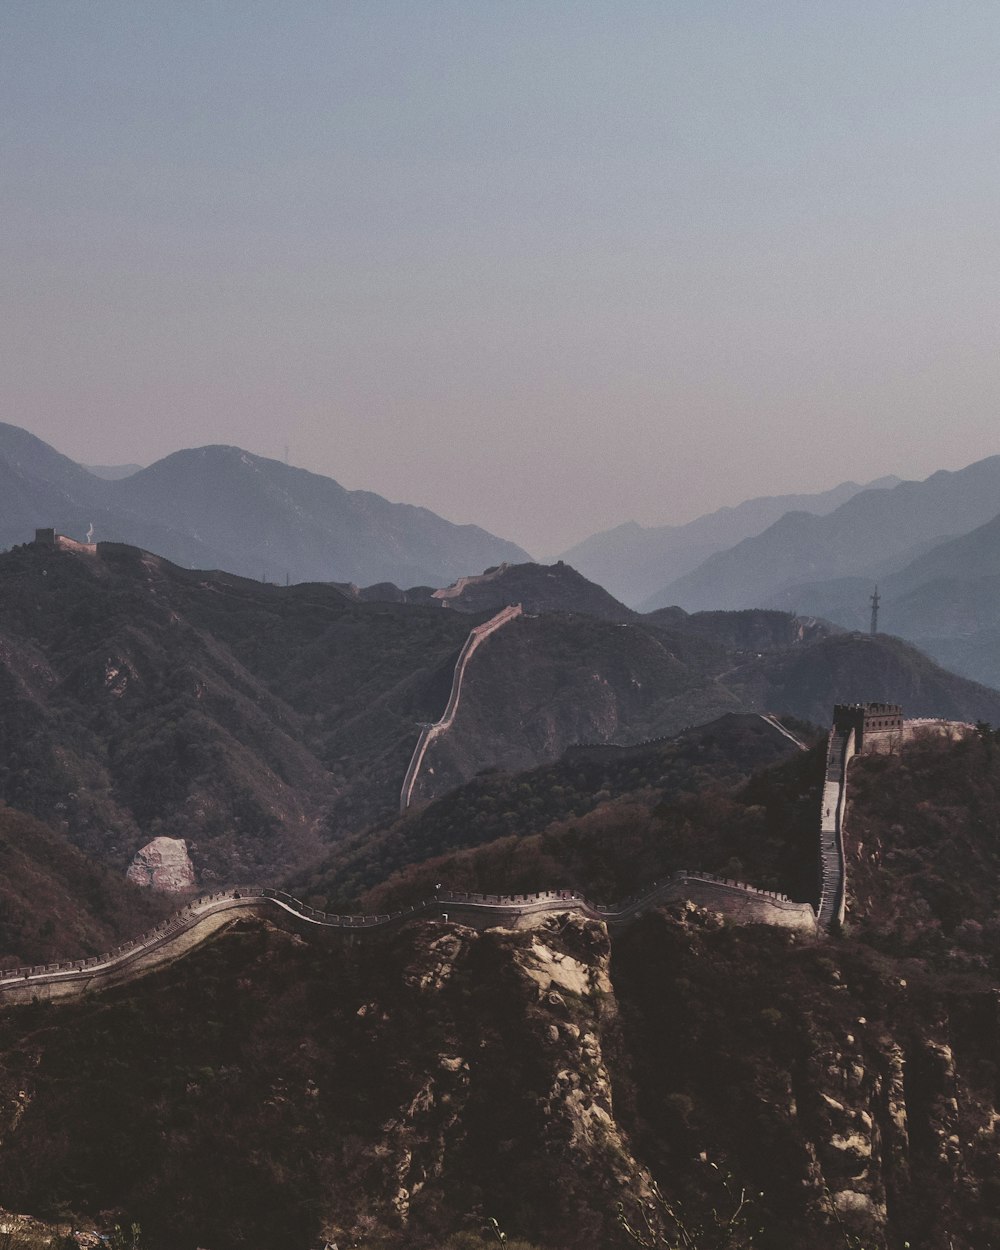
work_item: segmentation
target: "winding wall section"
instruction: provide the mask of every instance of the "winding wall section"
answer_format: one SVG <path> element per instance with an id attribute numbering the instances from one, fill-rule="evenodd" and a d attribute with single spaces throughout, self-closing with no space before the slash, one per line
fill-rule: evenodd
<path id="1" fill-rule="evenodd" d="M 378 914 L 346 915 L 321 912 L 278 890 L 251 885 L 200 897 L 148 933 L 105 954 L 84 959 L 0 971 L 0 1003 L 11 1004 L 76 996 L 131 980 L 179 958 L 243 915 L 260 915 L 285 926 L 351 936 L 359 930 L 383 930 L 419 918 L 437 918 L 480 928 L 529 926 L 544 914 L 573 911 L 614 927 L 627 924 L 652 907 L 685 900 L 723 913 L 733 923 L 769 923 L 811 934 L 838 926 L 844 919 L 846 874 L 843 841 L 843 822 L 847 796 L 847 769 L 855 753 L 855 729 L 835 726 L 830 730 L 821 814 L 819 907 L 708 873 L 682 871 L 617 905 L 594 904 L 577 891 L 565 890 L 513 895 L 491 895 L 444 891 L 405 910 Z M 432 730 L 447 730 L 458 708 L 463 670 L 474 650 L 485 637 L 522 612 L 518 604 L 472 630 L 457 664 L 446 714 L 421 737 L 424 751 Z M 415 751 L 407 777 L 410 791 L 424 755 Z"/>
<path id="2" fill-rule="evenodd" d="M 433 740 L 442 735 L 450 728 L 458 710 L 465 671 L 472 656 L 485 639 L 508 622 L 522 614 L 522 608 L 520 604 L 506 607 L 489 620 L 473 628 L 468 635 L 456 662 L 449 699 L 443 716 L 436 722 L 422 729 L 405 775 L 400 794 L 400 812 L 405 812 L 411 800 L 413 791 L 426 751 Z"/>
<path id="3" fill-rule="evenodd" d="M 572 911 L 615 927 L 629 923 L 650 909 L 668 902 L 689 901 L 722 912 L 735 922 L 776 924 L 810 934 L 816 932 L 816 919 L 811 905 L 711 874 L 682 871 L 642 893 L 613 906 L 592 903 L 577 891 L 567 890 L 511 895 L 490 895 L 444 891 L 403 911 L 366 915 L 330 914 L 313 909 L 281 891 L 254 886 L 203 896 L 148 933 L 103 955 L 80 960 L 25 967 L 0 972 L 0 1003 L 12 1004 L 72 997 L 129 981 L 179 958 L 242 915 L 260 915 L 283 926 L 348 937 L 360 930 L 386 930 L 418 918 L 444 919 L 476 928 L 527 927 L 546 914 Z"/>

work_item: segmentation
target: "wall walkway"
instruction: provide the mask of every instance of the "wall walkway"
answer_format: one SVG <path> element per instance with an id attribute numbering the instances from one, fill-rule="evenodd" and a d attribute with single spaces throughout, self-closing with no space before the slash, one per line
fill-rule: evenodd
<path id="1" fill-rule="evenodd" d="M 838 730 L 835 726 L 829 733 L 826 770 L 821 809 L 820 844 L 820 888 L 817 921 L 822 930 L 828 931 L 843 923 L 846 897 L 846 866 L 843 841 L 843 823 L 847 799 L 847 772 L 849 763 L 855 754 L 855 729 Z"/>
<path id="2" fill-rule="evenodd" d="M 414 787 L 427 749 L 434 739 L 443 735 L 450 727 L 458 710 L 465 671 L 472 656 L 485 639 L 511 620 L 522 614 L 522 608 L 520 604 L 506 607 L 489 620 L 473 628 L 466 639 L 455 665 L 451 690 L 444 714 L 437 722 L 422 729 L 405 775 L 400 794 L 400 812 L 404 813 L 409 805 Z"/>
<path id="3" fill-rule="evenodd" d="M 479 927 L 528 927 L 545 914 L 572 911 L 615 927 L 627 924 L 648 910 L 664 903 L 687 900 L 721 913 L 734 923 L 765 923 L 790 928 L 810 935 L 838 927 L 844 920 L 846 873 L 843 838 L 848 766 L 855 753 L 855 730 L 834 728 L 830 731 L 821 811 L 819 907 L 709 873 L 680 871 L 633 897 L 615 905 L 595 904 L 576 891 L 565 890 L 513 895 L 496 895 L 443 891 L 403 911 L 363 915 L 331 914 L 314 909 L 281 891 L 257 886 L 239 887 L 197 898 L 150 932 L 107 953 L 86 959 L 0 970 L 0 1005 L 69 997 L 123 983 L 176 960 L 243 915 L 254 914 L 287 926 L 350 936 L 361 930 L 382 930 L 424 917 Z M 445 715 L 422 736 L 423 751 L 415 752 L 403 791 L 406 805 L 432 730 L 446 731 L 457 712 L 465 664 L 478 645 L 493 632 L 522 612 L 517 604 L 472 630 L 459 658 Z M 791 737 L 773 717 L 763 719 Z"/>
<path id="4" fill-rule="evenodd" d="M 369 915 L 328 914 L 312 908 L 281 891 L 251 885 L 200 897 L 148 933 L 106 954 L 90 958 L 0 971 L 0 1004 L 62 999 L 127 982 L 176 960 L 243 915 L 258 915 L 284 926 L 350 937 L 359 931 L 386 930 L 420 918 L 452 921 L 480 929 L 496 927 L 530 927 L 542 915 L 572 911 L 615 927 L 630 923 L 650 909 L 668 902 L 687 900 L 722 913 L 735 923 L 769 923 L 811 934 L 816 933 L 816 919 L 811 905 L 711 874 L 681 871 L 638 895 L 612 906 L 592 903 L 576 891 L 567 890 L 511 895 L 491 895 L 444 891 L 405 910 Z"/>

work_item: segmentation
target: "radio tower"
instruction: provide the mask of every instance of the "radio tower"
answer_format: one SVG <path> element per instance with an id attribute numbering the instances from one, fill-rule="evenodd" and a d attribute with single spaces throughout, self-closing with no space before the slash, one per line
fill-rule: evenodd
<path id="1" fill-rule="evenodd" d="M 871 605 L 871 635 L 876 635 L 878 631 L 878 615 L 880 598 L 876 584 L 874 592 L 870 599 Z"/>

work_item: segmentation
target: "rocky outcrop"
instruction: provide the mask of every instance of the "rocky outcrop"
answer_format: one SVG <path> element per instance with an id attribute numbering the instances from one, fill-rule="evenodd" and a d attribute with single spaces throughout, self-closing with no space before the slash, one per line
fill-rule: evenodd
<path id="1" fill-rule="evenodd" d="M 659 1221 L 666 1245 L 895 1249 L 978 1250 L 998 1244 L 995 1197 L 999 1185 L 995 1067 L 1000 1021 L 993 992 L 898 965 L 777 928 L 729 926 L 711 911 L 684 903 L 609 934 L 603 922 L 567 910 L 542 916 L 531 930 L 479 929 L 440 920 L 378 930 L 364 940 L 310 941 L 234 909 L 228 935 L 102 1000 L 29 1005 L 5 1012 L 0 1047 L 0 1174 L 9 1206 L 31 1212 L 64 1200 L 135 1216 L 153 1244 L 244 1250 L 311 1250 L 326 1243 L 418 1250 L 475 1244 L 491 1217 L 510 1237 L 553 1249 L 627 1245 L 617 1212 L 646 1238 L 646 1219 Z"/>
<path id="2" fill-rule="evenodd" d="M 154 889 L 167 893 L 182 893 L 195 886 L 194 868 L 188 853 L 186 842 L 182 839 L 159 836 L 148 843 L 137 852 L 126 873 L 127 879 L 137 885 Z"/>
<path id="3" fill-rule="evenodd" d="M 522 1136 L 527 1131 L 540 1147 L 533 1183 L 544 1188 L 547 1169 L 552 1196 L 546 1233 L 556 1245 L 575 1219 L 609 1232 L 618 1200 L 652 1195 L 651 1177 L 635 1156 L 628 1134 L 616 1119 L 613 1084 L 604 1047 L 617 1045 L 617 1010 L 610 974 L 610 942 L 605 925 L 568 912 L 548 917 L 530 932 L 421 927 L 410 931 L 409 954 L 401 978 L 421 1015 L 438 1021 L 437 1045 L 409 1075 L 398 1106 L 382 1123 L 379 1143 L 362 1161 L 364 1184 L 356 1186 L 354 1212 L 342 1208 L 322 1233 L 338 1244 L 357 1244 L 394 1228 L 399 1233 L 424 1222 L 471 1157 L 489 1158 L 494 1211 L 512 1210 L 523 1182 Z M 398 1015 L 376 999 L 363 1004 L 358 1013 L 377 1048 L 386 1030 L 397 1026 Z M 469 1033 L 470 1020 L 452 1016 L 456 998 L 475 1003 L 477 1027 Z"/>

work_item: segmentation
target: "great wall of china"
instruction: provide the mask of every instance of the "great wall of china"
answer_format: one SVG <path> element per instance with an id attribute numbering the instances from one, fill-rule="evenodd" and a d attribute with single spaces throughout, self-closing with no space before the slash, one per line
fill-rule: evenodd
<path id="1" fill-rule="evenodd" d="M 773 924 L 814 935 L 837 931 L 844 921 L 846 897 L 844 838 L 848 767 L 856 754 L 896 751 L 905 740 L 924 734 L 953 736 L 975 730 L 970 724 L 929 719 L 904 721 L 897 705 L 871 703 L 836 706 L 829 736 L 820 812 L 818 904 L 792 901 L 787 896 L 702 872 L 678 871 L 664 883 L 656 882 L 642 894 L 611 907 L 591 903 L 581 894 L 567 890 L 515 895 L 483 895 L 442 891 L 402 912 L 349 916 L 319 912 L 279 890 L 256 886 L 234 888 L 195 899 L 154 930 L 101 956 L 0 971 L 0 1003 L 10 1004 L 78 995 L 127 981 L 177 959 L 244 914 L 263 915 L 273 922 L 341 935 L 395 926 L 416 918 L 435 918 L 480 928 L 529 926 L 541 915 L 571 910 L 614 926 L 626 924 L 653 906 L 685 900 L 721 913 L 731 922 Z M 464 675 L 473 654 L 490 635 L 523 613 L 520 605 L 510 605 L 471 630 L 456 660 L 448 703 L 439 721 L 423 726 L 401 787 L 400 810 L 407 810 L 428 746 L 451 727 L 460 704 Z M 75 543 L 50 530 L 38 530 L 35 542 L 91 554 L 95 546 Z M 434 596 L 442 601 L 459 594 L 465 586 L 495 579 L 506 569 L 504 565 L 488 574 L 462 580 Z M 763 712 L 760 718 L 803 751 L 808 748 L 774 716 Z M 580 750 L 609 750 L 609 744 L 580 744 Z M 641 748 L 663 739 L 653 739 L 615 751 Z"/>
<path id="2" fill-rule="evenodd" d="M 519 604 L 507 606 L 494 616 L 471 630 L 459 654 L 454 670 L 451 689 L 447 706 L 441 718 L 433 724 L 423 726 L 404 778 L 400 796 L 400 811 L 405 812 L 410 803 L 414 787 L 426 752 L 431 743 L 449 730 L 459 707 L 462 687 L 467 666 L 472 656 L 485 639 L 509 622 L 523 613 Z"/>
<path id="3" fill-rule="evenodd" d="M 281 891 L 256 886 L 242 887 L 202 896 L 146 934 L 100 956 L 0 971 L 0 1002 L 11 1004 L 73 997 L 126 982 L 178 959 L 244 914 L 262 916 L 282 927 L 349 937 L 361 931 L 384 931 L 421 918 L 450 921 L 475 928 L 531 927 L 539 916 L 572 911 L 615 927 L 629 923 L 656 905 L 687 901 L 717 910 L 722 899 L 731 919 L 780 925 L 813 934 L 817 925 L 811 904 L 795 902 L 780 893 L 760 890 L 746 884 L 705 873 L 680 871 L 641 894 L 613 906 L 597 905 L 571 889 L 512 895 L 488 895 L 443 890 L 407 909 L 374 915 L 331 915 L 312 908 Z"/>
<path id="4" fill-rule="evenodd" d="M 576 891 L 563 890 L 511 895 L 476 894 L 443 890 L 405 910 L 369 915 L 328 914 L 310 907 L 279 890 L 256 886 L 237 887 L 198 898 L 148 933 L 105 954 L 77 960 L 0 970 L 0 1003 L 13 1004 L 73 997 L 127 982 L 178 959 L 245 914 L 261 916 L 280 926 L 349 939 L 361 931 L 384 931 L 416 919 L 433 919 L 479 928 L 532 926 L 540 916 L 571 911 L 618 928 L 662 904 L 688 902 L 722 914 L 730 923 L 762 923 L 789 928 L 810 936 L 837 931 L 845 918 L 846 872 L 843 837 L 849 763 L 857 754 L 894 751 L 907 739 L 923 732 L 955 734 L 973 727 L 945 721 L 904 721 L 895 704 L 837 705 L 829 734 L 820 815 L 820 876 L 817 906 L 704 872 L 680 871 L 638 895 L 612 906 L 593 903 Z M 519 607 L 507 609 L 473 631 L 463 650 L 465 662 L 482 639 L 521 612 Z M 440 726 L 453 717 L 462 680 L 457 663 L 451 698 Z M 804 745 L 769 714 L 762 718 L 804 750 Z"/>

